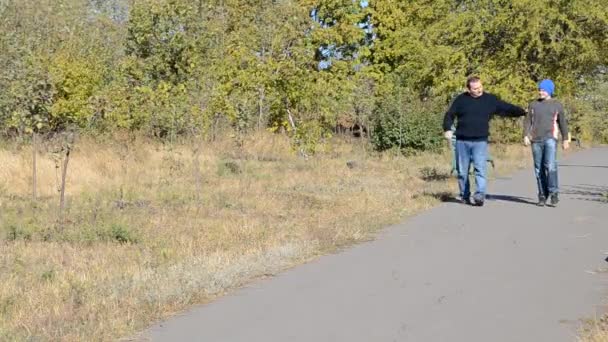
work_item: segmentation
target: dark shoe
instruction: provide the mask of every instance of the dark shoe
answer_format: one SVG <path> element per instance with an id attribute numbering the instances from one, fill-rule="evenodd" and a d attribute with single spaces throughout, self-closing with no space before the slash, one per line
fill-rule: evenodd
<path id="1" fill-rule="evenodd" d="M 474 196 L 474 205 L 480 207 L 484 205 L 484 197 L 480 196 Z"/>
<path id="2" fill-rule="evenodd" d="M 550 195 L 550 200 L 551 206 L 556 206 L 558 204 L 559 200 L 558 194 L 556 193 L 554 193 Z"/>
<path id="3" fill-rule="evenodd" d="M 537 203 L 537 206 L 542 207 L 544 207 L 546 205 L 547 199 L 543 197 L 539 197 L 539 199 Z"/>
<path id="4" fill-rule="evenodd" d="M 465 198 L 460 197 L 462 198 L 460 198 L 460 203 L 467 205 L 472 205 L 472 204 L 469 197 Z"/>

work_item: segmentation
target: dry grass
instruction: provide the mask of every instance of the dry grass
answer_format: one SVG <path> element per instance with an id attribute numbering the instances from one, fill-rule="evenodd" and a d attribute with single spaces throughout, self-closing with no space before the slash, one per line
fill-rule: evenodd
<path id="1" fill-rule="evenodd" d="M 585 328 L 582 332 L 579 341 L 582 342 L 608 342 L 608 316 L 604 316 L 601 318 L 588 323 Z"/>
<path id="2" fill-rule="evenodd" d="M 192 143 L 169 146 L 138 140 L 128 143 L 79 141 L 71 159 L 68 174 L 68 220 L 64 225 L 57 224 L 58 174 L 50 154 L 42 151 L 39 157 L 39 200 L 35 205 L 30 201 L 31 156 L 30 147 L 0 149 L 0 340 L 110 340 L 139 331 L 154 321 L 197 303 L 204 302 L 256 278 L 275 273 L 346 245 L 369 239 L 382 227 L 437 204 L 442 194 L 456 192 L 455 180 L 441 176 L 449 173 L 449 153 L 406 158 L 389 154 L 375 155 L 360 144 L 334 143 L 322 154 L 308 160 L 295 157 L 283 136 L 261 134 L 249 137 L 241 150 L 228 141 L 204 145 L 198 158 Z M 529 164 L 529 150 L 519 146 L 493 146 L 497 169 L 493 176 Z M 346 166 L 351 159 L 357 162 L 353 168 Z M 438 180 L 423 180 L 429 173 Z"/>

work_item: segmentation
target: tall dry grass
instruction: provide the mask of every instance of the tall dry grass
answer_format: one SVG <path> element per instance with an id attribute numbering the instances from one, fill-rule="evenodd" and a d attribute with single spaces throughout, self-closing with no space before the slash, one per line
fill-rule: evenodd
<path id="1" fill-rule="evenodd" d="M 43 148 L 38 157 L 39 201 L 31 202 L 31 149 L 26 145 L 0 148 L 0 340 L 110 340 L 129 335 L 160 319 L 196 303 L 205 302 L 255 278 L 270 275 L 340 247 L 372 238 L 378 229 L 439 203 L 441 198 L 456 191 L 455 181 L 449 178 L 450 158 L 448 151 L 440 155 L 425 154 L 408 158 L 389 154 L 374 154 L 362 143 L 333 142 L 322 154 L 306 160 L 296 157 L 290 148 L 288 140 L 278 135 L 258 134 L 247 137 L 241 149 L 229 141 L 165 145 L 140 139 L 99 141 L 81 140 L 76 143 L 68 171 L 66 223 L 58 222 L 58 171 L 52 153 Z M 493 146 L 497 169 L 492 175 L 504 173 L 529 163 L 529 150 L 519 146 Z"/>
<path id="2" fill-rule="evenodd" d="M 589 321 L 582 331 L 578 342 L 608 342 L 608 315 L 603 316 L 603 317 Z"/>

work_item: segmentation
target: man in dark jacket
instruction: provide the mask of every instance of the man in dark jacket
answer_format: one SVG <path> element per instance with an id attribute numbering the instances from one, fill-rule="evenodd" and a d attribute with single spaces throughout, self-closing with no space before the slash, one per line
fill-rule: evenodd
<path id="1" fill-rule="evenodd" d="M 556 206 L 559 200 L 558 193 L 558 178 L 556 157 L 557 155 L 557 149 L 558 133 L 561 132 L 564 150 L 569 149 L 569 140 L 568 125 L 563 106 L 561 103 L 552 98 L 555 88 L 554 84 L 550 79 L 545 79 L 539 83 L 539 98 L 529 104 L 528 113 L 524 122 L 524 145 L 532 145 L 535 175 L 537 180 L 538 192 L 538 205 L 543 207 L 550 198 L 550 206 Z"/>
<path id="2" fill-rule="evenodd" d="M 453 134 L 451 127 L 456 118 L 456 147 L 458 179 L 461 200 L 465 203 L 483 206 L 486 192 L 486 163 L 488 151 L 487 142 L 489 134 L 489 122 L 494 114 L 513 117 L 524 116 L 526 111 L 519 107 L 500 100 L 495 96 L 489 93 L 484 93 L 481 81 L 478 77 L 469 77 L 466 84 L 468 91 L 458 96 L 454 101 L 445 115 L 443 123 L 444 136 L 450 141 Z M 471 161 L 473 163 L 476 183 L 476 191 L 473 197 L 474 202 L 470 202 L 470 185 L 468 173 Z"/>

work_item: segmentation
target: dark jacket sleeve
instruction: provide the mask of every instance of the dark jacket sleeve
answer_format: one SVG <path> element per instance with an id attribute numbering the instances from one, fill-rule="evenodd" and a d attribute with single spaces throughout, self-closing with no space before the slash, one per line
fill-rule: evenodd
<path id="1" fill-rule="evenodd" d="M 529 104 L 527 113 L 524 120 L 524 137 L 528 137 L 532 138 L 531 135 L 533 120 L 533 113 L 531 109 L 532 105 L 533 104 Z"/>
<path id="2" fill-rule="evenodd" d="M 459 100 L 460 97 L 457 97 L 452 103 L 449 108 L 447 112 L 445 114 L 443 122 L 443 132 L 451 130 L 454 122 L 455 117 L 457 113 L 457 109 Z"/>
<path id="3" fill-rule="evenodd" d="M 515 117 L 524 116 L 527 112 L 522 108 L 511 104 L 498 99 L 497 98 L 496 113 L 497 115 L 511 117 Z"/>
<path id="4" fill-rule="evenodd" d="M 562 140 L 564 140 L 564 141 L 569 139 L 569 133 L 568 124 L 565 112 L 563 105 L 560 104 L 558 108 L 558 116 L 557 120 L 560 131 L 562 136 Z"/>

